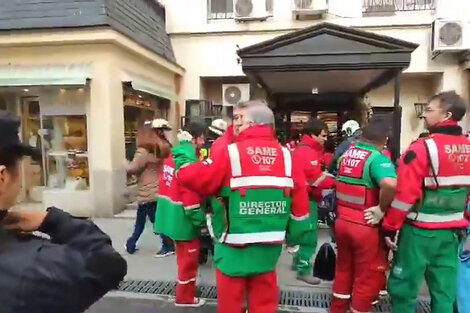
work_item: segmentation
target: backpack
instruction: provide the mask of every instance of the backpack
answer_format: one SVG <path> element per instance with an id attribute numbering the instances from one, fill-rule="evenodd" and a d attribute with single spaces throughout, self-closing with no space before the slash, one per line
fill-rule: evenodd
<path id="1" fill-rule="evenodd" d="M 324 243 L 320 248 L 314 262 L 314 276 L 324 280 L 330 281 L 334 280 L 335 275 L 336 259 L 336 255 L 332 246 L 328 243 Z"/>

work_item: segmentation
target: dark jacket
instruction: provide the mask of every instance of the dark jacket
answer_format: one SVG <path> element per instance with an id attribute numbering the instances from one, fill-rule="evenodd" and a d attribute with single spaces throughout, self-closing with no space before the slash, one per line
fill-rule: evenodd
<path id="1" fill-rule="evenodd" d="M 76 219 L 56 208 L 51 208 L 39 230 L 50 236 L 50 240 L 31 235 L 25 236 L 16 235 L 0 228 L 0 313 L 71 313 L 82 312 L 107 293 L 110 289 L 116 288 L 127 272 L 127 263 L 112 247 L 110 238 L 105 234 L 91 221 Z"/>
<path id="2" fill-rule="evenodd" d="M 339 159 L 349 148 L 353 142 L 357 140 L 360 136 L 362 131 L 358 130 L 357 131 L 353 133 L 350 137 L 348 137 L 342 142 L 337 146 L 333 159 L 328 170 L 330 174 L 336 175 L 338 170 L 338 164 L 337 164 Z"/>

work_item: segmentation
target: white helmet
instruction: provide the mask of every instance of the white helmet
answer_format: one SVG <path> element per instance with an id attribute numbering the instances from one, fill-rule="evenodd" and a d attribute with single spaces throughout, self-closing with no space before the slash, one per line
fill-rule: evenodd
<path id="1" fill-rule="evenodd" d="M 166 130 L 171 130 L 171 128 L 169 125 L 168 121 L 164 120 L 166 119 L 160 119 L 158 118 L 151 121 L 151 127 L 154 128 Z"/>
<path id="2" fill-rule="evenodd" d="M 220 136 L 222 136 L 225 131 L 227 130 L 228 126 L 227 122 L 222 119 L 215 119 L 208 128 L 211 131 L 216 134 Z"/>
<path id="3" fill-rule="evenodd" d="M 360 126 L 358 122 L 354 120 L 347 120 L 342 126 L 342 131 L 346 133 L 347 136 L 350 136 L 354 134 L 354 132 L 355 132 L 360 129 Z"/>

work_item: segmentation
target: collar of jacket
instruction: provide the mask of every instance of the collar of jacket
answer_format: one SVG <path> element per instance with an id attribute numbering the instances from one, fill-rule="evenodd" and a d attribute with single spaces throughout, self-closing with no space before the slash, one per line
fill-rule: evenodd
<path id="1" fill-rule="evenodd" d="M 229 126 L 226 131 L 223 135 L 223 137 L 225 137 L 229 142 L 233 142 L 234 140 L 234 129 L 233 124 Z"/>
<path id="2" fill-rule="evenodd" d="M 249 139 L 257 138 L 258 139 L 274 139 L 275 133 L 272 127 L 267 125 L 254 125 L 256 126 L 252 126 L 247 129 L 243 131 L 236 137 L 235 142 L 238 142 L 243 141 Z"/>
<path id="3" fill-rule="evenodd" d="M 458 122 L 454 121 L 447 121 L 440 123 L 433 127 L 429 129 L 430 134 L 437 134 L 456 135 L 462 135 L 462 129 L 458 124 Z"/>
<path id="4" fill-rule="evenodd" d="M 323 151 L 323 146 L 316 140 L 309 135 L 304 134 L 301 141 L 301 144 L 306 145 L 315 150 L 320 152 Z"/>

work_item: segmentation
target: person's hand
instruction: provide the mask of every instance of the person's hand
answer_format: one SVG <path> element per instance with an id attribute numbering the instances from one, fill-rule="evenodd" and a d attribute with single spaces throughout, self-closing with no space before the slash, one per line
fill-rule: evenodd
<path id="1" fill-rule="evenodd" d="M 365 213 L 365 219 L 368 224 L 375 225 L 379 223 L 382 219 L 384 215 L 384 211 L 383 213 L 379 206 L 375 206 L 369 208 L 364 211 Z"/>
<path id="2" fill-rule="evenodd" d="M 297 246 L 287 246 L 286 249 L 289 254 L 296 254 L 299 249 L 299 245 L 295 245 Z"/>
<path id="3" fill-rule="evenodd" d="M 196 152 L 195 147 L 191 144 L 185 143 L 187 144 L 182 144 L 172 149 L 173 159 L 174 157 L 175 165 L 177 170 L 181 168 L 183 166 L 189 163 L 193 163 L 193 162 L 197 161 Z"/>
<path id="4" fill-rule="evenodd" d="M 398 249 L 397 242 L 397 236 L 393 237 L 385 237 L 384 239 L 387 246 L 387 247 L 393 251 L 396 251 Z"/>
<path id="5" fill-rule="evenodd" d="M 9 230 L 16 232 L 23 233 L 28 233 L 36 231 L 39 229 L 48 213 L 49 212 L 43 211 L 39 211 L 37 212 L 9 212 L 6 217 L 2 220 L 1 224 L 4 229 Z"/>

